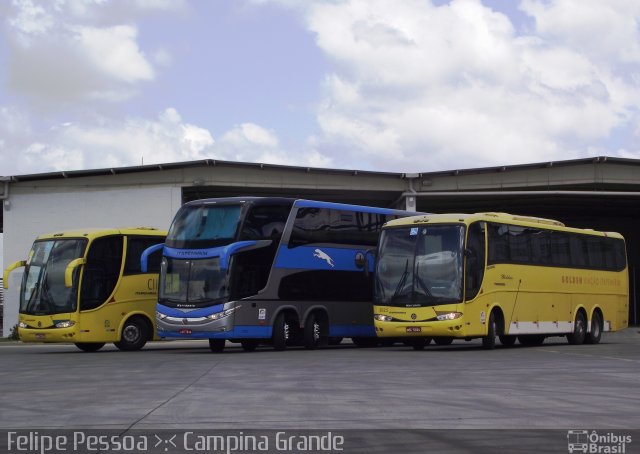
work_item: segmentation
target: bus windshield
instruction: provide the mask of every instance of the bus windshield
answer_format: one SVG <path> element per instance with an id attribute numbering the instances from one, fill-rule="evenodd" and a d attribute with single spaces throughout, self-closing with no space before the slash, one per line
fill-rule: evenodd
<path id="1" fill-rule="evenodd" d="M 35 242 L 30 253 L 30 257 L 25 269 L 20 297 L 20 313 L 32 315 L 48 315 L 53 314 L 75 312 L 77 305 L 78 280 L 79 268 L 75 270 L 73 277 L 73 284 L 71 288 L 66 288 L 64 277 L 67 265 L 73 260 L 84 256 L 87 240 L 83 239 L 61 239 Z"/>
<path id="2" fill-rule="evenodd" d="M 159 291 L 159 301 L 177 307 L 191 308 L 207 306 L 213 304 L 217 301 L 228 297 L 229 290 L 227 274 L 227 270 L 220 267 L 220 257 L 205 259 L 194 259 L 186 260 L 164 257 L 161 266 L 161 285 Z"/>
<path id="3" fill-rule="evenodd" d="M 208 248 L 226 245 L 232 243 L 236 237 L 241 217 L 241 204 L 227 205 L 205 204 L 203 205 L 187 205 L 180 209 L 169 231 L 166 242 L 167 246 L 177 248 Z"/>
<path id="4" fill-rule="evenodd" d="M 462 274 L 464 227 L 455 225 L 404 227 L 384 230 L 381 237 L 375 279 L 374 304 L 390 306 L 418 307 L 461 302 L 462 296 Z"/>

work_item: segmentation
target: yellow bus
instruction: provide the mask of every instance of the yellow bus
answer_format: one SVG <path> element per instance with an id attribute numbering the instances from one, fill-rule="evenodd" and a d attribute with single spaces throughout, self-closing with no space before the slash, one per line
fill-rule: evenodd
<path id="1" fill-rule="evenodd" d="M 8 288 L 8 274 L 16 268 L 24 267 L 20 296 L 18 333 L 22 342 L 72 342 L 82 351 L 97 351 L 108 342 L 113 342 L 120 350 L 131 351 L 140 349 L 155 336 L 155 311 L 161 251 L 149 258 L 147 273 L 141 270 L 141 253 L 150 246 L 164 242 L 167 233 L 151 228 L 127 228 L 123 229 L 96 229 L 59 232 L 40 236 L 36 239 L 26 260 L 13 263 L 4 272 L 4 286 Z"/>
<path id="2" fill-rule="evenodd" d="M 498 337 L 503 346 L 512 346 L 517 339 L 522 345 L 540 345 L 548 336 L 566 336 L 570 344 L 599 343 L 603 331 L 614 331 L 628 327 L 628 274 L 624 239 L 620 234 L 565 227 L 559 221 L 498 213 L 426 215 L 399 219 L 387 223 L 383 229 L 377 253 L 374 295 L 374 324 L 378 337 L 403 338 L 417 349 L 423 349 L 432 339 L 439 345 L 445 345 L 456 339 L 481 338 L 483 347 L 492 350 Z"/>

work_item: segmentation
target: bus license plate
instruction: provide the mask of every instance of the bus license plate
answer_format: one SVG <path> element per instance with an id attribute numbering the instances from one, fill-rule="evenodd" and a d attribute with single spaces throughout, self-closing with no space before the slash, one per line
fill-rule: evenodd
<path id="1" fill-rule="evenodd" d="M 46 335 L 41 333 L 36 333 L 38 334 L 35 334 L 36 339 L 45 339 Z"/>
<path id="2" fill-rule="evenodd" d="M 192 330 L 190 329 L 180 329 L 179 332 L 179 334 L 188 335 L 192 334 Z"/>
<path id="3" fill-rule="evenodd" d="M 417 333 L 421 332 L 421 327 L 407 327 L 406 330 L 407 333 Z"/>

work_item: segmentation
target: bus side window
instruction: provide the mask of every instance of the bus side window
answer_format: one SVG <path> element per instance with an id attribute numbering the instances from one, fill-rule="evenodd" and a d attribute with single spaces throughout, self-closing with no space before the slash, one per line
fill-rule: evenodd
<path id="1" fill-rule="evenodd" d="M 289 243 L 289 248 L 313 244 L 340 244 L 344 245 L 355 244 L 367 247 L 373 247 L 377 245 L 379 235 L 386 218 L 380 214 L 355 211 L 317 208 L 300 208 L 297 213 Z"/>
<path id="2" fill-rule="evenodd" d="M 470 225 L 468 233 L 467 246 L 468 253 L 467 254 L 466 279 L 466 300 L 470 300 L 476 297 L 481 287 L 484 273 L 485 261 L 485 222 L 477 222 Z"/>
<path id="3" fill-rule="evenodd" d="M 279 240 L 284 230 L 290 209 L 288 206 L 261 206 L 253 207 L 247 216 L 242 228 L 240 240 L 257 240 L 268 239 Z"/>
<path id="4" fill-rule="evenodd" d="M 123 251 L 123 236 L 112 236 L 95 239 L 91 244 L 87 256 L 87 262 L 83 272 L 80 302 L 80 311 L 94 309 L 105 303 L 107 299 L 114 290 L 119 278 Z"/>
<path id="5" fill-rule="evenodd" d="M 143 251 L 148 248 L 164 241 L 163 237 L 145 237 L 129 236 L 127 243 L 127 251 L 125 261 L 124 275 L 141 274 L 141 256 Z M 160 273 L 160 265 L 162 258 L 162 249 L 160 249 L 149 256 L 147 265 L 149 273 Z"/>

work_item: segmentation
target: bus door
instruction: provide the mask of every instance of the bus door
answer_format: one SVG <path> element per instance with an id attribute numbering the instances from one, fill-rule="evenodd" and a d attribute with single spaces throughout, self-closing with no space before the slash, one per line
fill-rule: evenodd
<path id="1" fill-rule="evenodd" d="M 86 261 L 82 274 L 79 303 L 81 332 L 79 341 L 84 342 L 93 342 L 100 338 L 104 341 L 116 341 L 118 336 L 118 328 L 117 323 L 120 318 L 116 295 L 116 291 L 121 273 L 123 255 L 124 237 L 120 235 L 101 237 L 92 241 L 86 255 Z"/>

